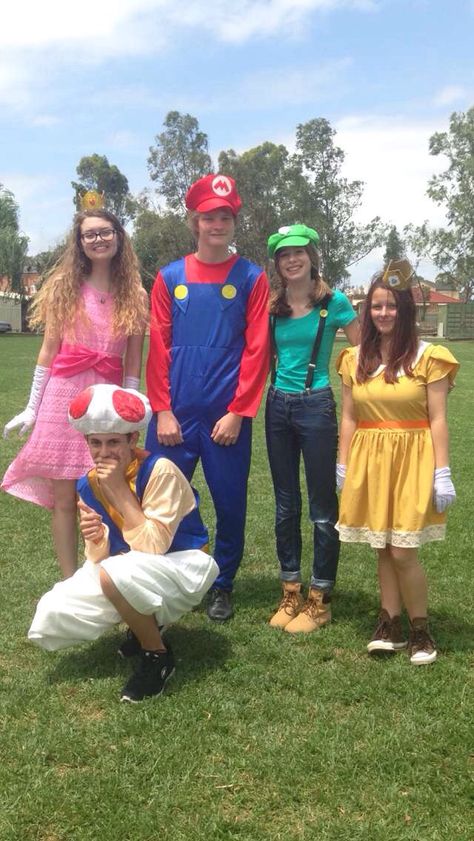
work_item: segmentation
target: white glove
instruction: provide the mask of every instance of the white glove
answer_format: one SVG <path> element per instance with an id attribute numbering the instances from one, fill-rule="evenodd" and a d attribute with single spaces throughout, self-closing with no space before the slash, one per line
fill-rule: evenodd
<path id="1" fill-rule="evenodd" d="M 342 490 L 346 476 L 347 468 L 346 464 L 336 464 L 336 486 L 338 491 Z"/>
<path id="2" fill-rule="evenodd" d="M 18 435 L 23 436 L 35 423 L 37 415 L 44 391 L 51 375 L 51 369 L 40 365 L 36 365 L 35 369 L 28 403 L 26 409 L 11 420 L 5 425 L 3 433 L 4 438 L 8 437 L 8 433 L 18 427 L 21 427 Z"/>
<path id="3" fill-rule="evenodd" d="M 123 387 L 126 389 L 133 389 L 139 392 L 140 383 L 140 379 L 135 377 L 129 376 L 125 376 Z"/>
<path id="4" fill-rule="evenodd" d="M 449 467 L 443 467 L 434 470 L 433 502 L 438 513 L 444 512 L 446 508 L 454 502 L 456 498 L 456 492 L 451 477 L 451 471 Z"/>

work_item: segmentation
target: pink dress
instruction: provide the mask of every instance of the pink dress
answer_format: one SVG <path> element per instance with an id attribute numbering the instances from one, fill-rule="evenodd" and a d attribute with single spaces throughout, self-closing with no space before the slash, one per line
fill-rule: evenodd
<path id="1" fill-rule="evenodd" d="M 81 293 L 88 321 L 77 316 L 74 327 L 74 338 L 64 338 L 53 366 L 52 374 L 44 393 L 35 425 L 28 440 L 6 472 L 1 485 L 2 489 L 15 496 L 48 508 L 53 508 L 52 480 L 76 480 L 86 473 L 93 465 L 84 436 L 73 429 L 68 421 L 68 407 L 73 397 L 91 384 L 106 382 L 122 383 L 122 360 L 127 344 L 127 336 L 113 336 L 111 328 L 114 304 L 112 295 L 100 293 L 85 282 Z M 61 359 L 67 360 L 61 367 Z M 91 352 L 89 359 L 86 350 Z M 74 367 L 80 371 L 73 372 Z"/>

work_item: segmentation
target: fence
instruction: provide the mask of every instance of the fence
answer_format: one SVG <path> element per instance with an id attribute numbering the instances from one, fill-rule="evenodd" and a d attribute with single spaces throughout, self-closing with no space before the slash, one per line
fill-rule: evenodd
<path id="1" fill-rule="evenodd" d="M 0 295 L 0 321 L 10 322 L 13 332 L 21 332 L 22 328 L 22 312 L 21 303 L 19 300 L 13 299 L 7 296 Z"/>
<path id="2" fill-rule="evenodd" d="M 443 308 L 444 312 L 440 314 L 440 326 L 443 330 L 442 334 L 445 338 L 453 340 L 458 339 L 474 339 L 474 301 L 467 303 L 458 303 L 448 304 Z"/>

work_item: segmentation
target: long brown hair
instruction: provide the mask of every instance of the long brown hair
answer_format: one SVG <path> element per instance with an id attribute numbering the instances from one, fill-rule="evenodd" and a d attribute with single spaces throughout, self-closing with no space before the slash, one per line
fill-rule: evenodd
<path id="1" fill-rule="evenodd" d="M 43 328 L 48 320 L 49 328 L 63 336 L 64 332 L 71 329 L 77 313 L 81 306 L 80 301 L 81 286 L 92 270 L 92 263 L 83 251 L 81 237 L 81 225 L 87 217 L 96 217 L 104 219 L 109 222 L 116 232 L 118 248 L 111 262 L 111 273 L 114 295 L 114 312 L 112 329 L 115 335 L 122 333 L 130 335 L 142 332 L 148 317 L 148 306 L 139 271 L 138 261 L 126 231 L 117 217 L 109 211 L 104 209 L 82 211 L 76 215 L 63 254 L 47 275 L 33 301 L 30 312 L 29 323 L 32 328 Z"/>
<path id="2" fill-rule="evenodd" d="M 380 288 L 390 291 L 394 298 L 397 306 L 397 314 L 389 350 L 389 359 L 384 371 L 384 378 L 387 383 L 393 383 L 397 381 L 397 372 L 403 370 L 409 376 L 413 375 L 412 367 L 416 357 L 418 346 L 418 336 L 416 324 L 416 308 L 411 289 L 399 290 L 395 288 L 389 288 L 382 280 L 382 272 L 374 277 L 365 300 L 361 323 L 361 337 L 356 378 L 358 383 L 365 382 L 382 363 L 381 350 L 381 337 L 373 322 L 371 314 L 371 308 L 374 291 Z"/>
<path id="3" fill-rule="evenodd" d="M 279 251 L 276 251 L 274 259 L 274 263 L 275 271 L 272 275 L 272 291 L 270 297 L 270 314 L 281 317 L 290 317 L 292 314 L 292 309 L 287 298 L 287 282 L 283 277 L 279 268 Z M 331 289 L 323 279 L 321 272 L 321 267 L 319 254 L 312 244 L 305 245 L 303 249 L 307 252 L 311 262 L 311 277 L 314 282 L 314 286 L 310 293 L 309 298 L 310 304 L 314 307 L 318 306 L 320 302 L 327 294 L 332 295 L 333 293 Z"/>

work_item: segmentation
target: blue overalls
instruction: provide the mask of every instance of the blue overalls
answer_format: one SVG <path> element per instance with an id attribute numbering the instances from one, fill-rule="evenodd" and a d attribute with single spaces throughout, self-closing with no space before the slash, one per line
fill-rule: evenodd
<path id="1" fill-rule="evenodd" d="M 227 447 L 214 443 L 210 436 L 216 421 L 226 414 L 237 389 L 242 354 L 245 346 L 246 313 L 248 300 L 261 269 L 240 257 L 232 267 L 224 283 L 187 283 L 184 259 L 179 260 L 160 270 L 172 302 L 172 326 L 170 380 L 171 408 L 181 427 L 184 443 L 171 447 L 158 444 L 156 428 L 157 419 L 155 414 L 148 428 L 145 448 L 173 460 L 190 482 L 199 458 L 213 501 L 216 513 L 216 530 L 214 556 L 220 571 L 214 587 L 230 591 L 243 554 L 246 511 L 247 488 L 251 451 L 251 418 L 244 418 L 237 443 Z M 187 517 L 192 518 L 194 532 L 199 533 L 200 514 L 195 510 Z"/>

